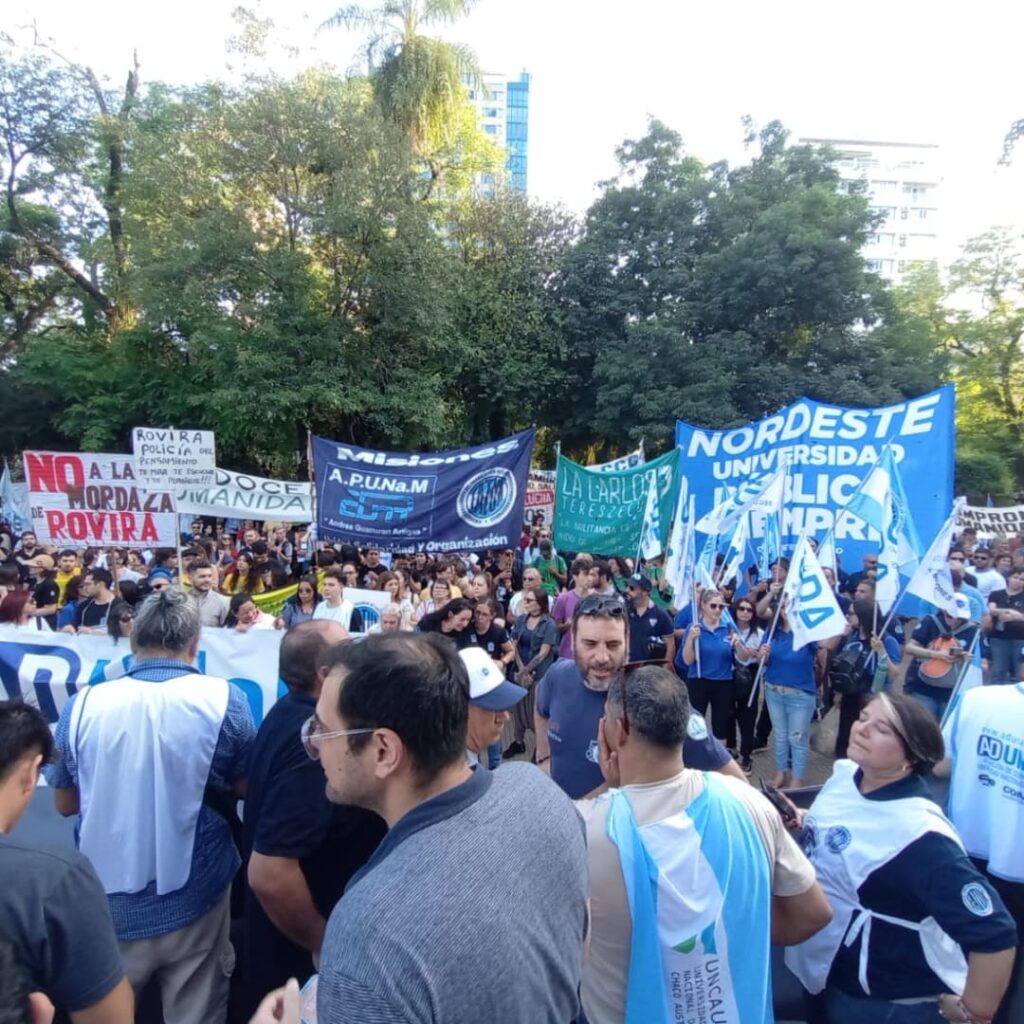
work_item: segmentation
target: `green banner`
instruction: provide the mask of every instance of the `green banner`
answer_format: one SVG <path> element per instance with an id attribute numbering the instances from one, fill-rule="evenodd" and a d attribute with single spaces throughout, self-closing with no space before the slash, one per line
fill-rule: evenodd
<path id="1" fill-rule="evenodd" d="M 652 477 L 656 479 L 659 493 L 660 531 L 663 544 L 667 542 L 677 483 L 679 448 L 637 467 L 616 472 L 602 472 L 588 469 L 560 455 L 557 463 L 554 539 L 557 548 L 575 552 L 635 557 L 639 547 L 649 482 Z"/>

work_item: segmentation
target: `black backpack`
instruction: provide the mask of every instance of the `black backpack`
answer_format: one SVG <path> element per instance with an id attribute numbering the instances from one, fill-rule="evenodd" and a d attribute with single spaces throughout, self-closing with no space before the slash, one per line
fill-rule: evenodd
<path id="1" fill-rule="evenodd" d="M 849 645 L 842 648 L 832 659 L 828 671 L 828 678 L 833 692 L 843 695 L 863 695 L 870 690 L 874 675 L 873 653 L 868 646 Z"/>

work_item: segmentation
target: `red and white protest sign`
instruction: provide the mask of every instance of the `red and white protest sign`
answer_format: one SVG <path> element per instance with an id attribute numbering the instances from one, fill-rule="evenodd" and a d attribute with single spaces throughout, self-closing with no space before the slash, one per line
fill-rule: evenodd
<path id="1" fill-rule="evenodd" d="M 176 517 L 173 496 L 165 492 L 150 491 L 137 486 L 133 456 L 124 454 L 29 452 L 23 454 L 30 512 L 40 544 L 141 547 L 174 546 L 176 542 Z"/>

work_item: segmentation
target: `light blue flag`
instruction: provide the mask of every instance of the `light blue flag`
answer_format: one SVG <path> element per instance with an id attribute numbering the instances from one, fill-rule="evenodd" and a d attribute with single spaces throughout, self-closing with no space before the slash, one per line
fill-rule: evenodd
<path id="1" fill-rule="evenodd" d="M 759 551 L 758 571 L 761 579 L 768 579 L 770 575 L 770 567 L 780 556 L 779 513 L 768 514 L 764 519 L 764 534 Z"/>
<path id="2" fill-rule="evenodd" d="M 17 494 L 18 489 L 13 483 L 8 465 L 4 459 L 2 476 L 0 474 L 0 507 L 3 517 L 7 519 L 16 535 L 33 528 L 26 501 Z M 21 485 L 21 489 L 24 495 L 26 489 L 25 485 Z"/>

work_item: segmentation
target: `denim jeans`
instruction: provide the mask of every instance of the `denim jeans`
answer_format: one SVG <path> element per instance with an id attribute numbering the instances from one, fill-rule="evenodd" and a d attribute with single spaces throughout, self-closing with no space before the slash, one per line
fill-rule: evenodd
<path id="1" fill-rule="evenodd" d="M 816 706 L 815 694 L 793 688 L 767 684 L 765 688 L 765 699 L 773 726 L 776 766 L 778 772 L 788 772 L 792 760 L 792 773 L 795 779 L 804 780 L 806 771 L 810 725 Z"/>
<path id="2" fill-rule="evenodd" d="M 933 1024 L 940 1019 L 937 1002 L 933 1000 L 917 1003 L 897 1003 L 869 997 L 856 997 L 830 986 L 825 993 L 829 1024 Z"/>
<path id="3" fill-rule="evenodd" d="M 990 684 L 999 684 L 1016 683 L 1019 679 L 1019 675 L 1022 658 L 1021 653 L 1023 641 L 1006 637 L 992 636 L 989 641 L 991 659 Z"/>

